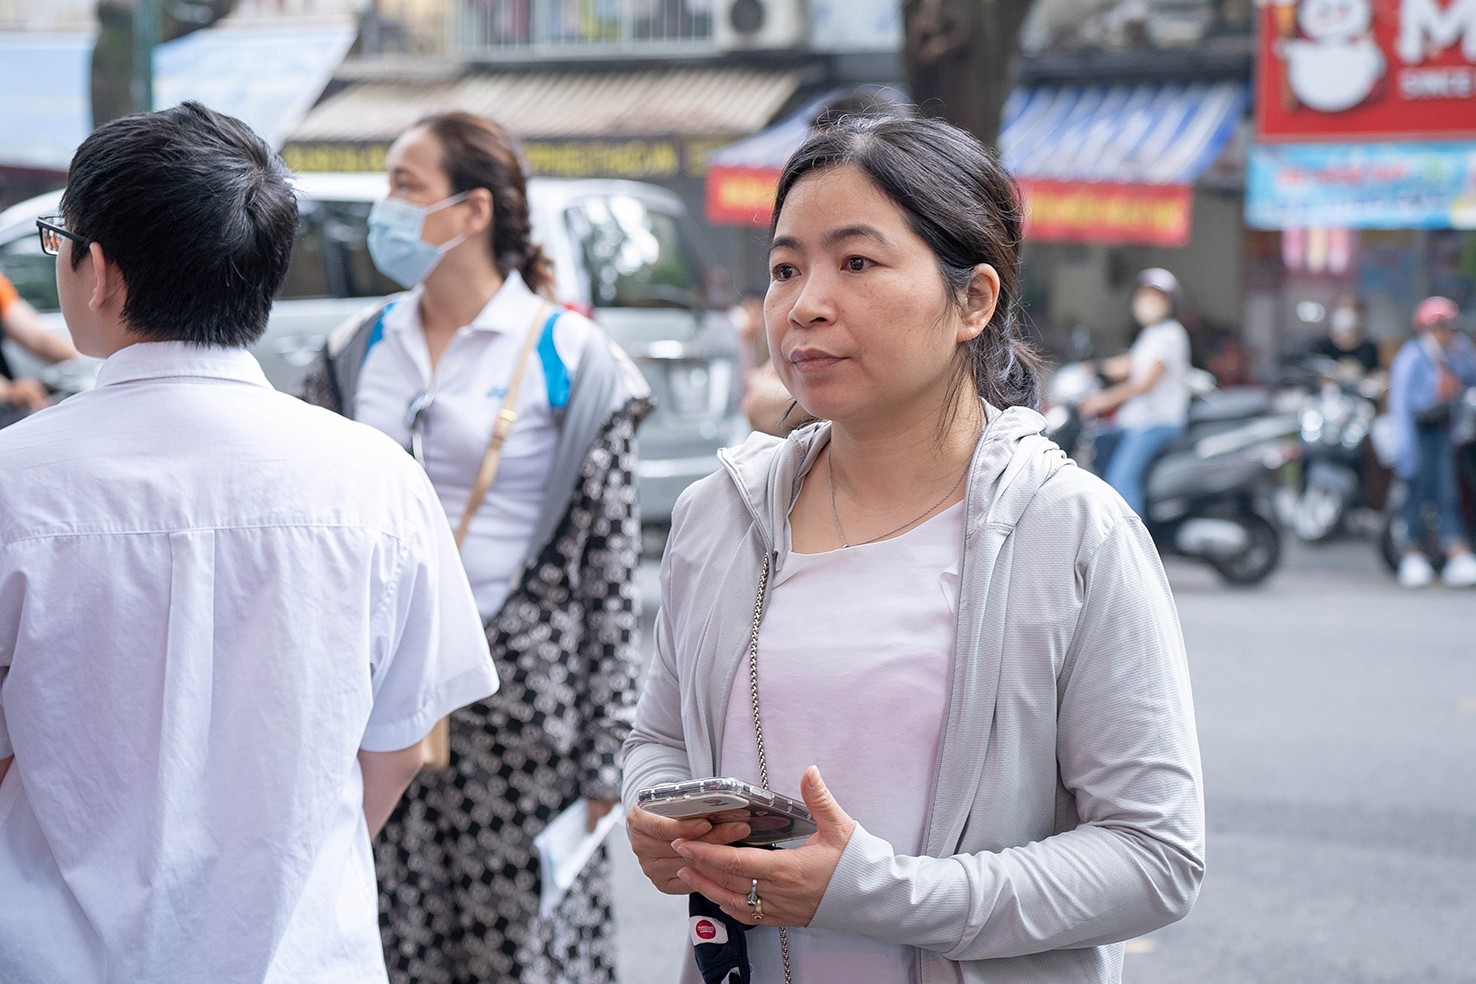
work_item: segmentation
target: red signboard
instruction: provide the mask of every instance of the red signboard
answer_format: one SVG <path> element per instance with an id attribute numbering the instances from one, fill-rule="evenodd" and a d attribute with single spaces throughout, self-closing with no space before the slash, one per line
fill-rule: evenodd
<path id="1" fill-rule="evenodd" d="M 1191 235 L 1192 189 L 1186 185 L 1117 184 L 1031 180 L 1021 178 L 1019 182 L 1026 210 L 1025 235 L 1027 241 L 1128 244 L 1174 247 L 1187 245 Z"/>
<path id="2" fill-rule="evenodd" d="M 719 225 L 745 225 L 765 227 L 769 225 L 780 173 L 779 169 L 734 167 L 713 165 L 709 168 L 706 179 L 706 215 L 709 222 Z"/>
<path id="3" fill-rule="evenodd" d="M 1265 141 L 1449 138 L 1476 137 L 1476 0 L 1261 0 L 1256 89 L 1258 137 Z"/>

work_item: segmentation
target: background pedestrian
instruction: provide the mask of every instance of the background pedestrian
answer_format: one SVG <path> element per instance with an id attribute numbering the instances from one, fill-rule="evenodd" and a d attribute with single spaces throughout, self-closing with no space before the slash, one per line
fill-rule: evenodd
<path id="1" fill-rule="evenodd" d="M 617 753 L 627 733 L 636 692 L 638 596 L 634 583 L 640 545 L 635 486 L 636 428 L 650 406 L 641 374 L 594 324 L 552 304 L 553 268 L 531 236 L 523 166 L 508 136 L 496 123 L 467 113 L 426 117 L 395 141 L 386 159 L 391 191 L 370 216 L 370 250 L 378 269 L 410 289 L 339 330 L 306 385 L 307 398 L 372 425 L 400 441 L 425 465 L 450 522 L 463 530 L 461 551 L 504 687 L 491 698 L 457 712 L 450 723 L 450 767 L 421 774 L 377 845 L 384 941 L 393 981 L 419 984 L 567 981 L 594 984 L 612 979 L 614 961 L 607 857 L 602 848 L 551 918 L 539 917 L 539 860 L 532 840 L 560 813 L 584 797 L 591 826 L 618 799 Z M 483 498 L 472 493 L 498 421 L 510 422 L 493 483 Z"/>

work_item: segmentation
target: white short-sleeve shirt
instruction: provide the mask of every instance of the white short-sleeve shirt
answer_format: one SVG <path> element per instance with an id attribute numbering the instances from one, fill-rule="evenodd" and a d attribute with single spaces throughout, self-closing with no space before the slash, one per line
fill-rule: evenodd
<path id="1" fill-rule="evenodd" d="M 421 392 L 432 398 L 422 423 L 424 464 L 452 527 L 459 523 L 528 333 L 541 331 L 553 307 L 532 292 L 514 271 L 471 323 L 457 331 L 433 370 L 419 315 L 420 287 L 397 301 L 384 318 L 382 338 L 366 353 L 354 401 L 353 417 L 388 434 L 403 446 L 408 442 L 407 409 Z M 572 380 L 595 326 L 574 312 L 561 312 L 554 326 L 554 352 L 534 351 L 517 393 L 517 420 L 504 445 L 495 482 L 472 521 L 462 548 L 463 561 L 483 618 L 490 619 L 500 609 L 525 558 L 534 527 L 548 491 L 548 481 L 559 446 L 560 430 L 550 399 L 546 364 Z"/>
<path id="2" fill-rule="evenodd" d="M 1165 370 L 1151 389 L 1124 402 L 1118 412 L 1116 421 L 1123 427 L 1138 430 L 1159 426 L 1181 426 L 1186 422 L 1190 400 L 1189 384 L 1190 346 L 1187 330 L 1177 320 L 1169 319 L 1143 329 L 1130 350 L 1131 368 L 1130 380 L 1136 381 L 1145 377 L 1155 363 L 1162 363 Z"/>
<path id="3" fill-rule="evenodd" d="M 415 464 L 384 435 L 273 390 L 250 355 L 236 350 L 151 342 L 127 347 L 105 361 L 96 388 L 0 432 L 0 754 L 15 757 L 0 787 L 0 981 L 351 984 L 385 980 L 358 751 L 395 751 L 416 743 L 444 713 L 493 693 L 497 681 L 475 605 L 434 492 Z"/>

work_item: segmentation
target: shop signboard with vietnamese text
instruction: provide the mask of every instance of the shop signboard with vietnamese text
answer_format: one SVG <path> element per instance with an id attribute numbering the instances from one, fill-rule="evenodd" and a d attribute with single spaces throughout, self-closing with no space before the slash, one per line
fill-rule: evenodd
<path id="1" fill-rule="evenodd" d="M 1272 144 L 1253 147 L 1248 160 L 1246 205 L 1247 223 L 1255 228 L 1280 229 L 1314 226 L 1336 226 L 1356 228 L 1476 228 L 1476 143 L 1428 143 L 1371 142 L 1358 144 Z"/>
<path id="2" fill-rule="evenodd" d="M 1257 135 L 1264 142 L 1329 140 L 1452 139 L 1476 138 L 1476 0 L 1263 0 L 1260 12 L 1257 69 Z"/>
<path id="3" fill-rule="evenodd" d="M 1023 178 L 1018 180 L 1025 208 L 1025 234 L 1031 241 L 1068 242 L 1175 247 L 1185 246 L 1190 241 L 1192 210 L 1192 187 L 1178 184 L 1159 185 L 1118 183 L 1052 181 Z"/>

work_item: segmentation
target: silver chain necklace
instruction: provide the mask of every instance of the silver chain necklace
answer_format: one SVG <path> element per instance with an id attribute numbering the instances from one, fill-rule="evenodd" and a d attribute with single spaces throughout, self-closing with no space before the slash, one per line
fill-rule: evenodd
<path id="1" fill-rule="evenodd" d="M 854 545 L 866 545 L 889 537 L 918 523 L 929 516 L 936 510 L 959 489 L 969 469 L 966 465 L 952 487 L 926 510 L 914 518 L 886 532 Z M 833 467 L 833 443 L 826 446 L 827 460 L 829 499 L 835 528 L 843 550 L 853 545 L 848 541 L 839 517 L 836 503 Z"/>

